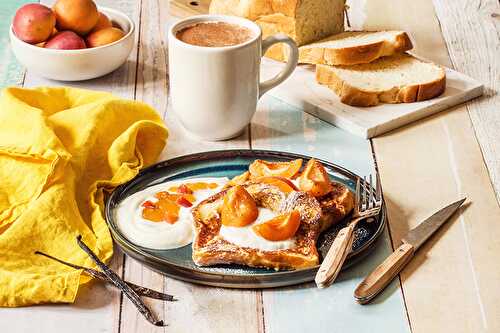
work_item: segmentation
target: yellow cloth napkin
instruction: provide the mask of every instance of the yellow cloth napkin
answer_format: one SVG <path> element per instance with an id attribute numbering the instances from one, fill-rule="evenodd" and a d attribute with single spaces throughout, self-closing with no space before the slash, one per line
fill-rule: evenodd
<path id="1" fill-rule="evenodd" d="M 121 99 L 107 93 L 68 88 L 47 88 L 31 89 L 9 88 L 4 90 L 0 100 L 0 306 L 11 307 L 50 302 L 74 302 L 79 284 L 89 281 L 88 277 L 75 270 L 33 253 L 38 250 L 80 265 L 95 267 L 89 258 L 77 245 L 75 237 L 80 234 L 88 245 L 103 260 L 107 261 L 113 254 L 112 239 L 103 217 L 104 193 L 135 176 L 142 167 L 155 162 L 164 147 L 168 133 L 160 118 L 154 110 L 145 104 Z"/>

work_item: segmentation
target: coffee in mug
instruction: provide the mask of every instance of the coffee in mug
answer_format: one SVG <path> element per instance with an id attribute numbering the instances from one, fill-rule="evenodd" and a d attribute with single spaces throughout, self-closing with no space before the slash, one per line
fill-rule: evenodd
<path id="1" fill-rule="evenodd" d="M 249 40 L 254 36 L 251 30 L 239 25 L 223 22 L 203 22 L 181 29 L 176 35 L 177 38 L 186 43 L 199 46 L 210 47 L 218 47 L 231 46 L 241 44 Z"/>
<path id="2" fill-rule="evenodd" d="M 168 39 L 169 72 L 170 94 L 174 113 L 184 128 L 196 137 L 206 140 L 224 140 L 238 135 L 248 126 L 256 110 L 258 100 L 267 91 L 284 81 L 294 70 L 298 61 L 298 48 L 291 38 L 283 34 L 272 35 L 262 41 L 262 32 L 259 26 L 251 21 L 240 17 L 219 15 L 201 15 L 187 18 L 175 24 L 169 30 Z M 262 55 L 273 45 L 278 43 L 286 43 L 290 50 L 288 61 L 276 76 L 263 82 L 260 81 L 260 67 Z"/>

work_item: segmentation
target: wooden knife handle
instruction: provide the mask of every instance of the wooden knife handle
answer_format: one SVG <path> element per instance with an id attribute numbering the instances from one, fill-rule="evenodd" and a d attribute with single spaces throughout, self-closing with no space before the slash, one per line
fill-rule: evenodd
<path id="1" fill-rule="evenodd" d="M 319 288 L 323 288 L 333 283 L 339 273 L 342 266 L 347 256 L 351 249 L 354 236 L 354 229 L 357 223 L 353 222 L 346 227 L 342 228 L 337 235 L 319 269 L 315 277 L 315 282 Z"/>
<path id="2" fill-rule="evenodd" d="M 354 296 L 357 301 L 362 304 L 366 304 L 385 288 L 398 274 L 400 272 L 413 256 L 414 252 L 413 246 L 404 242 L 399 248 L 394 251 L 391 255 L 362 281 L 354 292 Z"/>

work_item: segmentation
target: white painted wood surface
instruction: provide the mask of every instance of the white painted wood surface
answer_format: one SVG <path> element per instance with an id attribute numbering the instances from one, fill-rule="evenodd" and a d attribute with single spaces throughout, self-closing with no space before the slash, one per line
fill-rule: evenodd
<path id="1" fill-rule="evenodd" d="M 390 236 L 395 244 L 405 232 L 427 214 L 432 205 L 437 207 L 456 194 L 470 193 L 476 200 L 461 220 L 454 221 L 438 234 L 402 275 L 404 299 L 396 282 L 373 305 L 362 307 L 350 301 L 353 287 L 370 269 L 383 260 L 386 252 L 378 250 L 364 265 L 346 272 L 336 286 L 320 292 L 309 285 L 262 291 L 225 290 L 198 286 L 163 277 L 117 252 L 112 266 L 131 281 L 175 294 L 183 301 L 166 304 L 154 301 L 148 303 L 171 325 L 164 329 L 153 329 L 119 293 L 97 283 L 83 287 L 74 305 L 52 305 L 0 310 L 0 331 L 11 332 L 193 332 L 304 332 L 304 325 L 310 331 L 407 332 L 410 328 L 415 332 L 450 331 L 477 332 L 497 332 L 500 300 L 498 289 L 499 272 L 494 263 L 498 256 L 498 229 L 493 191 L 468 119 L 467 109 L 463 106 L 416 123 L 425 125 L 419 138 L 426 138 L 415 143 L 415 126 L 411 125 L 374 140 L 380 167 L 385 170 L 383 183 L 392 188 L 389 203 L 393 218 L 390 222 L 390 234 L 384 235 L 385 251 L 390 248 Z M 97 3 L 126 11 L 140 27 L 137 39 L 138 47 L 132 54 L 126 66 L 103 78 L 70 85 L 85 88 L 111 91 L 123 97 L 141 99 L 153 105 L 167 122 L 171 135 L 162 159 L 197 151 L 249 146 L 299 152 L 325 158 L 341 164 L 360 174 L 365 174 L 370 167 L 367 147 L 339 130 L 268 97 L 261 104 L 250 130 L 233 141 L 215 144 L 195 141 L 188 138 L 168 110 L 168 78 L 162 26 L 168 13 L 167 1 L 104 0 Z M 498 2 L 473 0 L 434 0 L 453 65 L 457 69 L 482 81 L 487 87 L 486 96 L 471 103 L 467 107 L 498 194 L 498 160 L 498 93 L 498 18 L 491 15 L 498 11 Z M 418 28 L 417 53 L 449 66 L 445 47 L 437 41 L 439 26 L 428 1 L 391 0 L 394 15 L 385 14 L 384 24 L 404 23 L 405 29 Z M 44 80 L 27 73 L 25 86 L 58 85 L 63 83 Z M 382 8 L 386 0 L 363 0 L 364 6 Z M 408 190 L 415 191 L 426 186 L 432 190 L 417 196 L 408 196 Z M 408 174 L 418 183 L 408 183 Z M 422 156 L 433 162 L 422 164 Z M 445 143 L 435 148 L 430 143 Z M 443 174 L 445 181 L 436 182 Z M 8 74 L 23 77 L 22 73 Z M 426 16 L 422 20 L 416 13 Z"/>
<path id="2" fill-rule="evenodd" d="M 500 202 L 500 72 L 500 4 L 499 0 L 439 1 L 434 0 L 434 4 L 451 61 L 455 69 L 473 77 L 485 85 L 485 93 L 483 97 L 471 102 L 467 106 L 474 128 L 476 136 L 481 146 L 485 162 L 488 168 L 491 180 L 496 191 L 498 201 Z"/>
<path id="3" fill-rule="evenodd" d="M 395 104 L 381 104 L 370 107 L 355 107 L 341 103 L 337 95 L 331 90 L 325 86 L 318 84 L 315 79 L 314 66 L 301 65 L 295 71 L 284 83 L 271 90 L 269 94 L 324 120 L 347 131 L 364 138 L 371 138 L 408 124 L 474 98 L 482 94 L 482 84 L 472 78 L 446 67 L 446 91 L 440 96 L 423 102 Z M 268 77 L 277 72 L 283 67 L 282 63 L 268 59 L 264 59 L 262 69 L 262 76 Z"/>

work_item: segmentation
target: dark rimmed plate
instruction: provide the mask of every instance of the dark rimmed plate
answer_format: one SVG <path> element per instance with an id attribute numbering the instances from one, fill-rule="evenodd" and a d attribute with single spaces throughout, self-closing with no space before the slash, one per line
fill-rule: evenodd
<path id="1" fill-rule="evenodd" d="M 284 286 L 313 281 L 318 267 L 289 271 L 278 271 L 234 265 L 224 265 L 209 267 L 199 267 L 194 264 L 191 258 L 192 253 L 190 245 L 178 249 L 168 250 L 154 250 L 135 245 L 122 235 L 117 226 L 114 215 L 114 210 L 119 203 L 130 195 L 151 186 L 174 180 L 204 177 L 232 177 L 248 170 L 248 165 L 256 159 L 262 159 L 270 161 L 284 161 L 301 158 L 307 161 L 310 157 L 291 153 L 261 150 L 226 150 L 193 154 L 179 157 L 158 163 L 142 171 L 134 179 L 116 188 L 107 201 L 105 212 L 108 225 L 115 241 L 125 253 L 148 266 L 154 270 L 171 277 L 191 282 L 220 287 L 239 288 L 264 288 Z M 343 268 L 354 264 L 371 250 L 376 239 L 382 234 L 386 221 L 385 203 L 379 215 L 369 223 L 365 221 L 361 222 L 356 229 L 352 252 L 348 256 Z M 320 160 L 333 180 L 346 184 L 353 191 L 357 175 L 339 166 L 324 160 Z M 346 220 L 322 233 L 318 241 L 318 247 L 321 257 L 325 255 L 339 229 L 345 226 Z"/>

